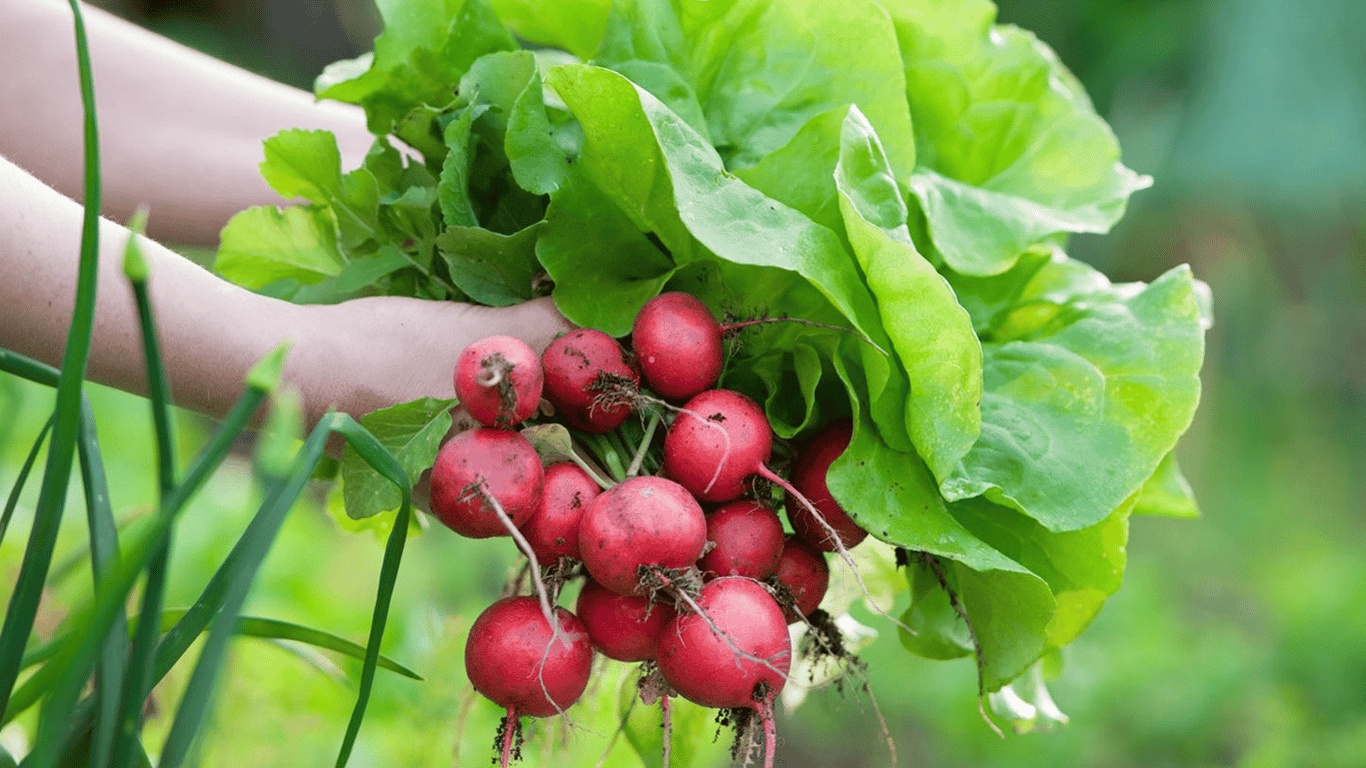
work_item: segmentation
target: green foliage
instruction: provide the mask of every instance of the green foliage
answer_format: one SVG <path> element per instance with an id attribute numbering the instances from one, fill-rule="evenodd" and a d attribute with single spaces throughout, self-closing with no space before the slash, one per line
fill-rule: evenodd
<path id="1" fill-rule="evenodd" d="M 1148 180 L 1120 164 L 1117 141 L 1078 83 L 1044 44 L 1020 29 L 997 25 L 989 2 L 776 3 L 759 0 L 544 4 L 474 0 L 446 5 L 396 0 L 380 5 L 386 24 L 372 57 L 331 68 L 318 83 L 318 95 L 362 104 L 379 139 L 367 165 L 366 206 L 350 203 L 333 143 L 316 133 L 286 131 L 268 142 L 263 171 L 278 191 L 310 201 L 292 213 L 248 212 L 230 226 L 217 270 L 247 285 L 310 301 L 385 291 L 503 305 L 536 296 L 544 269 L 560 311 L 577 324 L 624 336 L 641 304 L 664 288 L 686 290 L 728 313 L 794 316 L 830 327 L 789 324 L 752 333 L 730 358 L 724 383 L 763 402 L 780 436 L 796 437 L 837 415 L 855 414 L 856 438 L 831 475 L 831 488 L 854 518 L 886 543 L 943 559 L 944 581 L 973 631 L 983 690 L 995 690 L 1026 670 L 1044 651 L 1075 638 L 1116 587 L 1122 551 L 1131 511 L 1183 513 L 1180 484 L 1163 463 L 1190 422 L 1198 398 L 1205 326 L 1204 287 L 1179 267 L 1148 285 L 1116 285 L 1062 252 L 1069 232 L 1105 232 Z M 348 514 L 360 518 L 395 507 L 392 491 L 354 460 L 343 464 Z M 408 255 L 413 265 L 371 269 L 380 279 L 337 286 L 344 270 L 394 252 Z M 421 160 L 388 155 L 389 133 L 420 151 Z M 521 51 L 508 30 L 561 51 Z M 406 441 L 424 429 L 414 422 L 388 438 Z M 262 227 L 286 215 L 310 226 Z M 401 226 L 383 210 L 405 200 Z"/>

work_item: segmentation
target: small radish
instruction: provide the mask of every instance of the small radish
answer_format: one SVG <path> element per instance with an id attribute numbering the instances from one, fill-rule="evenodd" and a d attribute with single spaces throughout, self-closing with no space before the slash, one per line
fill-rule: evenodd
<path id="1" fill-rule="evenodd" d="M 541 399 L 544 378 L 541 364 L 536 354 L 527 344 L 516 338 L 508 336 L 491 336 L 467 345 L 457 360 L 454 376 L 455 392 L 466 412 L 483 426 L 509 428 L 521 423 L 535 413 Z"/>
<path id="2" fill-rule="evenodd" d="M 646 382 L 662 397 L 675 400 L 687 399 L 715 385 L 723 365 L 722 328 L 702 301 L 689 294 L 680 292 L 667 292 L 658 295 L 646 302 L 634 320 L 631 342 Z"/>
<path id="3" fill-rule="evenodd" d="M 829 467 L 846 449 L 852 436 L 852 422 L 844 418 L 828 425 L 794 461 L 791 473 L 791 485 L 816 508 L 830 528 L 833 528 L 844 548 L 851 548 L 861 542 L 867 535 L 867 531 L 853 521 L 834 499 L 827 486 L 826 477 Z M 816 520 L 808 508 L 789 495 L 786 507 L 789 520 L 795 532 L 810 545 L 826 551 L 835 551 L 840 547 L 832 538 L 829 531 Z"/>
<path id="4" fill-rule="evenodd" d="M 501 767 L 507 768 L 512 759 L 514 741 L 520 741 L 520 716 L 544 717 L 563 712 L 582 695 L 590 674 L 593 656 L 591 642 L 581 622 L 567 610 L 557 607 L 553 628 L 535 597 L 515 596 L 496 601 L 479 616 L 471 627 L 465 649 L 465 669 L 474 689 L 507 711 L 500 732 L 502 747 Z"/>
<path id="5" fill-rule="evenodd" d="M 544 473 L 540 460 L 530 442 L 518 432 L 481 427 L 459 433 L 441 447 L 432 468 L 430 482 L 432 513 L 454 531 L 470 538 L 485 538 L 510 534 L 497 512 L 499 506 L 514 526 L 521 526 L 535 511 L 542 495 Z"/>
<path id="6" fill-rule="evenodd" d="M 619 594 L 644 594 L 640 581 L 642 566 L 660 566 L 667 569 L 683 569 L 692 566 L 701 555 L 706 543 L 706 523 L 704 514 L 696 499 L 677 483 L 655 476 L 638 476 L 627 480 L 603 492 L 593 499 L 580 522 L 580 555 L 590 575 L 603 586 Z"/>
<path id="7" fill-rule="evenodd" d="M 674 608 L 662 603 L 653 603 L 645 596 L 616 594 L 591 579 L 587 579 L 577 599 L 575 613 L 583 623 L 596 649 L 609 658 L 627 662 L 651 660 L 656 657 L 660 637 L 664 628 L 675 615 Z"/>
<path id="8" fill-rule="evenodd" d="M 758 709 L 762 700 L 775 694 L 783 688 L 791 659 L 791 644 L 781 608 L 761 583 L 742 577 L 722 577 L 706 583 L 695 602 L 699 613 L 680 613 L 665 629 L 661 637 L 658 656 L 659 667 L 666 680 L 682 696 L 705 707 Z"/>
<path id="9" fill-rule="evenodd" d="M 560 555 L 579 559 L 579 523 L 591 500 L 600 493 L 601 488 L 587 473 L 572 462 L 559 462 L 545 468 L 544 488 L 536 510 L 519 528 L 542 564 L 551 565 Z"/>
<path id="10" fill-rule="evenodd" d="M 775 511 L 754 501 L 738 500 L 725 505 L 707 515 L 707 539 L 714 545 L 698 562 L 698 569 L 706 576 L 742 576 L 761 580 L 773 573 L 783 552 L 785 539 L 782 523 Z"/>
<path id="11" fill-rule="evenodd" d="M 631 394 L 638 388 L 639 376 L 626 362 L 622 348 L 610 335 L 594 329 L 580 328 L 559 337 L 547 347 L 541 359 L 545 375 L 545 396 L 556 409 L 558 418 L 573 427 L 590 433 L 605 433 L 621 425 L 631 413 Z"/>
<path id="12" fill-rule="evenodd" d="M 583 624 L 574 614 L 561 607 L 555 609 L 560 634 L 552 639 L 552 630 L 535 598 L 527 596 L 513 596 L 493 603 L 479 616 L 471 627 L 465 650 L 466 672 L 475 689 L 500 706 L 516 710 L 517 715 L 544 717 L 562 712 L 577 700 L 586 686 L 592 661 L 591 641 Z"/>
<path id="13" fill-rule="evenodd" d="M 730 390 L 716 389 L 702 392 L 687 402 L 666 435 L 663 448 L 663 471 L 703 501 L 722 502 L 738 498 L 745 490 L 745 482 L 752 474 L 768 472 L 764 465 L 769 458 L 772 446 L 771 428 L 760 406 L 747 396 Z"/>
<path id="14" fill-rule="evenodd" d="M 771 580 L 791 597 L 791 605 L 784 599 L 780 599 L 787 624 L 796 623 L 816 610 L 828 589 L 830 572 L 823 552 L 812 547 L 796 536 L 789 535 Z"/>

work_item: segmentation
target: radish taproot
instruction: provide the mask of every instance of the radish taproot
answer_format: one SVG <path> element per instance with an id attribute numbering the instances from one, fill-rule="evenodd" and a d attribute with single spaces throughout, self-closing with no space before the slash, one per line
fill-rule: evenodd
<path id="1" fill-rule="evenodd" d="M 543 490 L 544 472 L 539 458 L 530 442 L 518 432 L 486 427 L 480 427 L 459 433 L 444 444 L 437 455 L 431 471 L 430 485 L 432 513 L 452 530 L 471 538 L 485 538 L 510 534 L 499 515 L 499 507 L 515 526 L 520 526 L 535 512 Z"/>
<path id="2" fill-rule="evenodd" d="M 623 350 L 616 340 L 602 331 L 580 327 L 552 341 L 540 358 L 545 376 L 545 396 L 555 408 L 557 418 L 572 427 L 591 433 L 605 433 L 621 425 L 631 413 L 632 394 L 638 389 L 639 375 L 627 362 Z"/>
<path id="3" fill-rule="evenodd" d="M 541 362 L 533 349 L 517 338 L 499 335 L 485 338 L 467 345 L 458 357 L 454 374 L 455 392 L 461 404 L 469 415 L 484 426 L 509 428 L 524 421 L 536 412 L 542 395 L 544 380 Z"/>
<path id="4" fill-rule="evenodd" d="M 698 567 L 705 577 L 726 576 L 743 576 L 761 580 L 773 573 L 783 552 L 785 540 L 783 526 L 776 512 L 758 502 L 747 500 L 738 500 L 726 504 L 707 515 L 707 537 L 712 546 L 698 562 Z"/>
<path id="5" fill-rule="evenodd" d="M 586 686 L 592 662 L 591 641 L 583 624 L 573 613 L 561 607 L 555 608 L 559 631 L 556 635 L 547 621 L 537 600 L 528 596 L 515 596 L 496 601 L 477 618 L 471 627 L 465 649 L 466 672 L 475 690 L 495 703 L 520 715 L 542 717 L 561 713 L 577 700 Z"/>
<path id="6" fill-rule="evenodd" d="M 818 607 L 828 589 L 830 572 L 823 552 L 811 546 L 799 537 L 789 535 L 770 580 L 779 588 L 780 600 L 787 623 L 791 624 L 800 621 Z"/>
<path id="7" fill-rule="evenodd" d="M 716 384 L 723 366 L 722 328 L 703 302 L 690 294 L 679 292 L 665 292 L 648 300 L 635 317 L 632 330 L 631 343 L 646 382 L 655 392 L 667 399 L 678 400 L 688 399 Z"/>
<path id="8" fill-rule="evenodd" d="M 657 566 L 667 569 L 685 569 L 693 565 L 701 555 L 706 543 L 706 523 L 704 514 L 696 499 L 678 483 L 656 476 L 637 476 L 607 489 L 593 499 L 580 522 L 580 555 L 589 574 L 603 586 L 619 594 L 645 594 L 640 582 L 642 566 Z"/>
<path id="9" fill-rule="evenodd" d="M 575 604 L 575 613 L 583 623 L 595 648 L 604 655 L 615 660 L 629 662 L 652 660 L 656 657 L 660 638 L 664 628 L 675 616 L 674 608 L 666 604 L 652 601 L 644 596 L 616 594 L 590 578 L 585 581 Z"/>

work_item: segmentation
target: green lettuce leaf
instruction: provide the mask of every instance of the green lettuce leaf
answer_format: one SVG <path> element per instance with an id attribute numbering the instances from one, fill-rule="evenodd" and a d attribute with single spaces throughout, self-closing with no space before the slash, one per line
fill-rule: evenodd
<path id="1" fill-rule="evenodd" d="M 341 273 L 346 262 L 337 245 L 336 226 L 329 209 L 317 207 L 281 208 L 261 205 L 236 214 L 222 231 L 219 249 L 213 269 L 223 277 L 247 288 L 258 289 L 278 280 L 292 280 L 310 285 Z"/>
<path id="2" fill-rule="evenodd" d="M 373 54 L 328 66 L 315 83 L 316 96 L 362 105 L 366 110 L 370 130 L 379 136 L 389 132 L 395 123 L 412 110 L 424 104 L 442 107 L 453 99 L 452 87 L 478 58 L 490 52 L 516 49 L 517 43 L 486 0 L 377 0 L 376 4 L 384 21 L 384 31 L 376 40 Z"/>
<path id="3" fill-rule="evenodd" d="M 555 283 L 553 294 L 557 307 L 571 321 L 580 326 L 596 328 L 618 338 L 630 333 L 634 317 L 645 302 L 658 293 L 675 270 L 675 264 L 625 213 L 588 181 L 571 174 L 565 183 L 551 198 L 544 225 L 536 244 L 537 257 Z"/>
<path id="4" fill-rule="evenodd" d="M 894 450 L 879 438 L 867 413 L 855 412 L 853 439 L 843 455 L 831 465 L 827 478 L 828 488 L 843 508 L 871 534 L 884 541 L 915 552 L 925 552 L 948 561 L 946 579 L 964 609 L 981 652 L 980 667 L 983 691 L 996 690 L 1026 670 L 1045 650 L 1047 628 L 1054 609 L 1054 599 L 1045 581 L 972 533 L 951 514 L 928 469 L 916 455 Z M 850 372 L 839 366 L 855 406 L 866 397 Z"/>
<path id="5" fill-rule="evenodd" d="M 1135 500 L 1129 499 L 1099 523 L 1077 531 L 1054 532 L 1015 510 L 979 498 L 951 504 L 950 509 L 954 517 L 977 536 L 1045 580 L 1057 605 L 1046 629 L 1047 644 L 1058 648 L 1074 640 L 1099 612 L 1105 599 L 1119 588 L 1127 556 L 1128 524 Z"/>
<path id="6" fill-rule="evenodd" d="M 1059 232 L 1106 232 L 1122 214 L 1129 195 L 1152 182 L 1120 164 L 1118 143 L 1107 124 L 1097 115 L 1083 89 L 1047 46 L 1030 34 L 1013 27 L 992 27 L 993 8 L 976 0 L 942 3 L 937 12 L 905 3 L 887 3 L 896 23 L 920 165 L 904 182 L 923 211 L 934 249 L 951 268 L 964 274 L 989 275 L 1007 271 L 1024 250 Z"/>
<path id="7" fill-rule="evenodd" d="M 907 225 L 907 210 L 878 136 L 856 107 L 852 107 L 842 126 L 840 157 L 835 172 L 844 226 L 901 364 L 909 378 L 910 389 L 905 401 L 905 422 L 917 451 L 936 476 L 945 476 L 966 455 L 981 431 L 982 351 L 967 313 L 960 307 L 949 284 L 914 248 Z"/>
<path id="8" fill-rule="evenodd" d="M 536 243 L 543 221 L 509 236 L 476 227 L 449 227 L 436 241 L 438 249 L 445 262 L 451 281 L 474 301 L 487 306 L 508 306 L 534 298 L 533 284 L 541 269 L 536 257 Z"/>
<path id="9" fill-rule="evenodd" d="M 597 50 L 604 33 L 612 0 L 492 0 L 492 4 L 498 15 L 518 36 L 534 43 L 562 49 L 584 60 L 590 59 Z"/>
<path id="10" fill-rule="evenodd" d="M 1141 488 L 1133 511 L 1134 515 L 1153 515 L 1184 518 L 1199 517 L 1199 510 L 1192 487 L 1184 475 L 1173 453 L 1169 453 L 1162 461 L 1157 469 Z"/>
<path id="11" fill-rule="evenodd" d="M 981 437 L 951 475 L 941 481 L 941 492 L 951 501 L 985 494 L 993 501 L 1015 507 L 1054 531 L 1081 529 L 1102 521 L 1149 478 L 1190 423 L 1201 391 L 1198 375 L 1203 357 L 1203 332 L 1195 285 L 1188 268 L 1178 266 L 1147 286 L 1115 286 L 1089 293 L 1053 295 L 1066 303 L 1053 304 L 1045 293 L 1023 299 L 1038 302 L 1050 311 L 1031 314 L 1032 327 L 1016 328 L 1023 335 L 983 345 L 984 386 Z M 1085 275 L 1088 269 L 1066 258 L 1050 262 L 1062 272 Z"/>

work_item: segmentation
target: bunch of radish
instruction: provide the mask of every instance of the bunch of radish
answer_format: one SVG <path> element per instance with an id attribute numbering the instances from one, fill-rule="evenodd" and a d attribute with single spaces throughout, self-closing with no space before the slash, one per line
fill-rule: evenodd
<path id="1" fill-rule="evenodd" d="M 867 534 L 838 507 L 825 485 L 826 470 L 849 443 L 849 422 L 832 423 L 790 463 L 790 480 L 769 468 L 774 436 L 761 407 L 740 392 L 715 388 L 723 369 L 725 331 L 702 301 L 686 293 L 664 293 L 647 302 L 635 320 L 628 348 L 598 330 L 580 328 L 553 341 L 540 357 L 518 339 L 497 335 L 469 345 L 457 361 L 454 384 L 462 407 L 483 426 L 460 433 L 441 447 L 431 471 L 431 512 L 451 529 L 472 539 L 510 535 L 527 559 L 535 594 L 501 599 L 474 622 L 466 648 L 466 669 L 474 688 L 508 712 L 499 738 L 505 767 L 513 754 L 520 717 L 562 714 L 583 694 L 596 652 L 619 661 L 642 662 L 661 690 L 666 724 L 668 696 L 675 693 L 708 708 L 751 710 L 763 726 L 767 767 L 774 755 L 773 702 L 786 681 L 793 653 L 788 626 L 816 612 L 830 578 L 824 552 L 846 553 Z M 629 469 L 608 480 L 587 461 L 543 464 L 535 447 L 518 429 L 530 419 L 561 424 L 583 438 L 619 429 L 634 412 L 651 419 Z M 566 577 L 584 579 L 573 612 L 555 604 Z M 774 508 L 773 485 L 785 491 L 790 534 Z M 662 442 L 655 439 L 655 425 L 668 423 Z M 646 455 L 659 474 L 642 474 Z"/>

